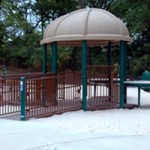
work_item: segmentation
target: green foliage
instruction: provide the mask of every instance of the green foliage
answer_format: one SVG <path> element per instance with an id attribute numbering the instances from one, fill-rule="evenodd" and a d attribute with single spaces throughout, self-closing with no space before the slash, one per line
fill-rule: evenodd
<path id="1" fill-rule="evenodd" d="M 6 45 L 4 45 L 4 40 L 5 30 L 4 26 L 2 22 L 0 22 L 0 48 L 2 48 Z"/>
<path id="2" fill-rule="evenodd" d="M 81 48 L 79 47 L 71 47 L 67 46 L 69 47 L 59 47 L 58 50 L 58 62 L 57 60 L 59 70 L 61 71 L 70 70 L 80 70 L 81 68 Z"/>
<path id="3" fill-rule="evenodd" d="M 6 40 L 12 40 L 12 42 L 14 38 L 19 37 L 23 35 L 27 34 L 28 31 L 32 31 L 33 30 L 31 25 L 28 21 L 28 17 L 27 16 L 29 15 L 27 9 L 27 7 L 25 1 L 21 3 L 16 0 L 9 0 L 11 1 L 5 0 L 7 1 L 2 1 L 2 20 L 5 26 L 5 28 L 7 32 Z"/>
<path id="4" fill-rule="evenodd" d="M 35 27 L 41 28 L 42 32 L 42 34 L 45 27 L 46 27 L 48 23 L 49 23 L 58 17 L 72 11 L 76 9 L 77 3 L 77 1 L 71 0 L 35 0 L 35 2 L 33 6 L 32 5 L 32 9 L 35 13 L 36 20 L 37 24 L 36 23 Z"/>
<path id="5" fill-rule="evenodd" d="M 148 0 L 116 0 L 110 9 L 110 11 L 114 13 L 115 15 L 120 17 L 126 24 L 128 28 L 133 39 L 133 43 L 129 46 L 128 51 L 128 57 L 132 59 L 130 61 L 129 59 L 129 64 L 130 68 L 129 73 L 135 75 L 140 75 L 143 69 L 145 70 L 149 70 L 149 67 L 148 62 L 150 61 L 148 55 L 149 57 L 150 51 L 150 18 L 150 1 Z"/>
<path id="6" fill-rule="evenodd" d="M 105 48 L 97 47 L 92 47 L 90 48 L 91 58 L 91 64 L 96 65 L 101 65 L 99 64 L 103 65 L 107 64 L 107 52 Z"/>
<path id="7" fill-rule="evenodd" d="M 26 0 L 22 1 L 18 0 L 6 0 L 2 2 L 1 6 L 1 10 L 2 14 L 0 18 L 0 51 L 1 53 L 0 58 L 0 62 L 5 64 L 23 68 L 30 67 L 36 67 L 41 68 L 42 60 L 42 51 L 40 45 L 41 36 L 44 29 L 48 23 L 49 23 L 56 18 L 67 13 L 76 9 L 77 3 L 76 1 L 72 0 Z M 64 51 L 66 52 L 59 54 L 59 58 L 58 62 L 62 62 L 64 56 L 65 58 L 68 52 Z M 51 51 L 49 47 L 48 52 L 48 62 L 51 63 Z"/>
<path id="8" fill-rule="evenodd" d="M 24 68 L 30 67 L 41 68 L 42 60 L 42 50 L 40 46 L 40 41 L 42 37 L 42 34 L 46 26 L 50 23 L 56 18 L 60 16 L 82 7 L 93 7 L 105 9 L 111 12 L 125 22 L 130 32 L 130 34 L 133 38 L 133 42 L 128 48 L 128 58 L 131 58 L 129 62 L 129 71 L 134 75 L 138 75 L 144 70 L 150 71 L 148 63 L 150 60 L 149 56 L 150 52 L 150 0 L 84 0 L 86 1 L 78 0 L 79 1 L 71 0 L 23 0 L 25 1 L 17 0 L 4 0 L 0 2 L 1 10 L 0 23 L 0 63 L 6 63 L 6 64 Z M 60 70 L 64 70 L 64 68 L 71 69 L 81 69 L 81 47 L 59 47 L 58 54 L 58 65 Z M 105 48 L 89 47 L 89 64 L 107 64 L 107 52 Z M 119 63 L 119 47 L 115 46 L 117 47 L 113 47 L 112 56 L 113 54 L 113 63 Z M 48 63 L 51 63 L 51 49 L 49 46 L 48 51 Z"/>
<path id="9" fill-rule="evenodd" d="M 109 10 L 112 4 L 115 0 L 86 0 L 85 2 L 84 0 L 84 5 L 87 6 L 91 7 L 92 9 L 92 7 L 97 8 L 99 8 Z"/>
<path id="10" fill-rule="evenodd" d="M 135 76 L 141 76 L 142 72 L 146 71 L 150 71 L 150 64 L 149 66 L 150 59 L 150 55 L 145 54 L 144 56 L 143 54 L 143 56 L 139 58 L 135 58 L 131 60 L 131 64 L 130 68 L 131 66 L 130 70 L 132 75 Z"/>

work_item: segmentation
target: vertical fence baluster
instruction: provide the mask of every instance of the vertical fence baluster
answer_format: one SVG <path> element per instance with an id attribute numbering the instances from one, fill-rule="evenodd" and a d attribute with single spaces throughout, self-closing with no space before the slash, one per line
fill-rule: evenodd
<path id="1" fill-rule="evenodd" d="M 23 77 L 21 77 L 20 82 L 20 87 L 21 101 L 21 113 L 20 120 L 22 121 L 26 119 L 25 112 L 26 98 L 26 79 Z"/>

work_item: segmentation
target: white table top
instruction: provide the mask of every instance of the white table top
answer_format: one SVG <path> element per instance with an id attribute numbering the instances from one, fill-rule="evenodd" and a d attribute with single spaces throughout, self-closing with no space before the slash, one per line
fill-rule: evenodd
<path id="1" fill-rule="evenodd" d="M 131 80 L 127 81 L 124 81 L 125 84 L 150 84 L 150 81 L 146 80 Z"/>

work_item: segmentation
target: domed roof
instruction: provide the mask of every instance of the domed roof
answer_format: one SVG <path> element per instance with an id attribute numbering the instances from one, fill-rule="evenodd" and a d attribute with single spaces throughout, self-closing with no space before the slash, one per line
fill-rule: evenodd
<path id="1" fill-rule="evenodd" d="M 81 9 L 60 17 L 47 26 L 46 30 L 44 31 L 43 40 L 41 40 L 41 44 L 51 43 L 56 41 L 61 45 L 80 45 L 82 40 L 87 40 L 89 44 L 93 45 L 102 44 L 109 43 L 107 42 L 117 43 L 122 40 L 123 41 L 131 42 L 132 41 L 129 35 L 129 34 L 128 30 L 123 22 L 115 16 L 107 11 L 101 9 L 91 8 L 87 8 L 85 9 Z"/>

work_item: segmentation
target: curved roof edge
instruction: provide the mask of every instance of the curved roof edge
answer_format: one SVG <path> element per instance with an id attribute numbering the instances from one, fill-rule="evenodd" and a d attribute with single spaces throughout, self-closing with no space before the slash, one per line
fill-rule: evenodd
<path id="1" fill-rule="evenodd" d="M 129 43 L 133 42 L 132 41 L 131 36 L 130 38 L 128 30 L 125 25 L 122 21 L 112 14 L 104 10 L 95 8 L 90 8 L 86 9 L 80 9 L 69 14 L 60 17 L 55 20 L 50 24 L 49 24 L 44 32 L 43 39 L 40 41 L 41 45 L 44 44 L 49 44 L 53 42 L 58 42 L 58 44 L 63 45 L 63 44 L 68 45 L 72 44 L 75 45 L 79 45 L 80 41 L 84 40 L 91 41 L 93 42 L 88 42 L 93 45 L 97 45 L 99 43 L 103 44 L 109 42 L 114 43 L 118 43 L 121 41 L 126 41 Z M 94 43 L 95 40 L 95 44 Z"/>

